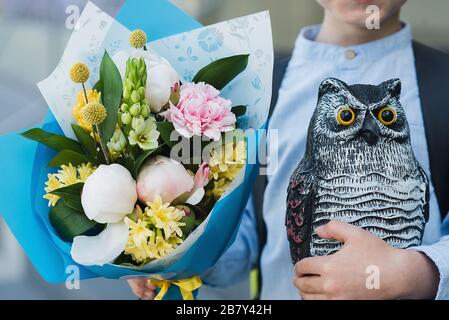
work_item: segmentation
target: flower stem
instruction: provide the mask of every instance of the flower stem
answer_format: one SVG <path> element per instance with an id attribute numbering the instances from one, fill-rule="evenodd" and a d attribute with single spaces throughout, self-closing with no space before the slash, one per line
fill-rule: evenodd
<path id="1" fill-rule="evenodd" d="M 105 153 L 103 149 L 100 135 L 99 130 L 95 130 L 97 129 L 99 129 L 95 127 L 97 126 L 93 126 L 93 139 L 96 146 L 97 144 L 96 138 L 95 134 L 98 134 L 100 141 L 100 147 L 103 151 L 103 153 L 105 157 L 105 161 L 109 164 L 109 160 Z M 85 99 L 86 104 L 88 104 L 89 103 L 86 90 L 84 83 L 82 83 L 82 86 Z"/>
<path id="2" fill-rule="evenodd" d="M 101 137 L 100 131 L 98 125 L 94 125 L 93 127 L 94 131 L 94 140 L 96 140 L 95 137 L 95 133 L 98 135 L 100 143 L 100 148 L 102 151 L 107 165 L 111 164 L 110 163 L 106 147 L 105 147 Z"/>
<path id="3" fill-rule="evenodd" d="M 88 103 L 88 99 L 87 94 L 84 83 L 82 83 L 82 86 L 85 99 L 86 103 L 87 105 Z"/>

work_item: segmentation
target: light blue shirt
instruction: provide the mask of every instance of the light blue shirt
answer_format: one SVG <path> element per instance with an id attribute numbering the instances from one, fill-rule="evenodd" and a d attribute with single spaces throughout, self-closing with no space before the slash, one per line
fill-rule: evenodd
<path id="1" fill-rule="evenodd" d="M 261 269 L 263 282 L 261 299 L 299 299 L 298 291 L 292 284 L 293 272 L 284 222 L 286 207 L 286 195 L 289 178 L 303 156 L 306 144 L 308 125 L 317 102 L 318 89 L 321 81 L 328 77 L 334 77 L 342 80 L 349 84 L 359 83 L 376 85 L 388 79 L 399 78 L 402 82 L 401 102 L 405 110 L 411 131 L 411 141 L 416 157 L 431 179 L 428 151 L 420 102 L 412 45 L 412 33 L 409 25 L 405 25 L 400 31 L 383 39 L 355 46 L 345 47 L 315 42 L 314 40 L 319 31 L 319 26 L 313 26 L 303 29 L 296 42 L 294 51 L 279 92 L 278 102 L 270 122 L 270 129 L 278 129 L 278 163 L 270 165 L 269 171 L 274 172 L 269 178 L 264 198 L 263 214 L 267 229 L 267 243 L 263 250 L 261 260 Z M 204 278 L 208 284 L 220 286 L 233 283 L 247 275 L 252 266 L 256 263 L 258 246 L 252 199 L 247 207 L 236 241 L 220 259 L 216 266 L 206 274 Z M 422 246 L 415 248 L 425 253 L 438 267 L 440 274 L 440 282 L 437 299 L 449 299 L 449 230 L 449 218 L 442 225 L 441 217 L 432 183 L 430 189 L 430 218 L 426 226 Z"/>

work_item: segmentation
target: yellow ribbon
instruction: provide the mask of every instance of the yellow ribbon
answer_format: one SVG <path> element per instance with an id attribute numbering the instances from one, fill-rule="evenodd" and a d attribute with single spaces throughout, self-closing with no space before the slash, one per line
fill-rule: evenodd
<path id="1" fill-rule="evenodd" d="M 180 290 L 183 300 L 194 300 L 193 291 L 201 287 L 202 282 L 199 276 L 195 276 L 189 279 L 175 280 L 149 280 L 149 283 L 159 288 L 160 290 L 154 300 L 162 300 L 166 294 L 171 284 L 178 286 Z"/>

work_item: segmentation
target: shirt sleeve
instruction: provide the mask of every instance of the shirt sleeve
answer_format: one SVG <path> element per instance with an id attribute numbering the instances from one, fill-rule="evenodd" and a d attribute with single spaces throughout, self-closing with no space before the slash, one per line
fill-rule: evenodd
<path id="1" fill-rule="evenodd" d="M 449 300 L 449 236 L 444 236 L 438 242 L 431 245 L 422 246 L 411 248 L 412 249 L 417 250 L 423 253 L 433 261 L 439 271 L 440 279 L 438 290 L 435 300 Z"/>
<path id="2" fill-rule="evenodd" d="M 205 284 L 212 287 L 224 287 L 232 285 L 240 281 L 249 276 L 249 273 L 257 261 L 258 255 L 258 237 L 257 232 L 254 206 L 252 197 L 251 196 L 244 211 L 241 223 L 235 240 L 223 255 L 219 259 L 215 265 L 201 276 L 202 279 Z"/>

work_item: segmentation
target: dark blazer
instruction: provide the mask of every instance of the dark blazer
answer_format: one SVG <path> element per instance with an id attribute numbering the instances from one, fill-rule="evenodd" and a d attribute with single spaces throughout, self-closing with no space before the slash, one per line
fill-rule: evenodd
<path id="1" fill-rule="evenodd" d="M 421 104 L 430 161 L 431 177 L 443 221 L 449 210 L 449 54 L 434 49 L 413 41 L 413 46 Z M 264 192 L 267 181 L 265 176 L 259 176 L 256 181 L 253 192 L 254 203 L 256 210 L 256 219 L 259 238 L 259 249 L 262 250 L 266 241 L 266 230 L 262 214 L 262 209 Z M 270 110 L 271 115 L 277 103 L 278 93 L 280 87 L 291 56 L 277 59 L 275 63 L 273 78 L 273 85 L 272 102 Z"/>

